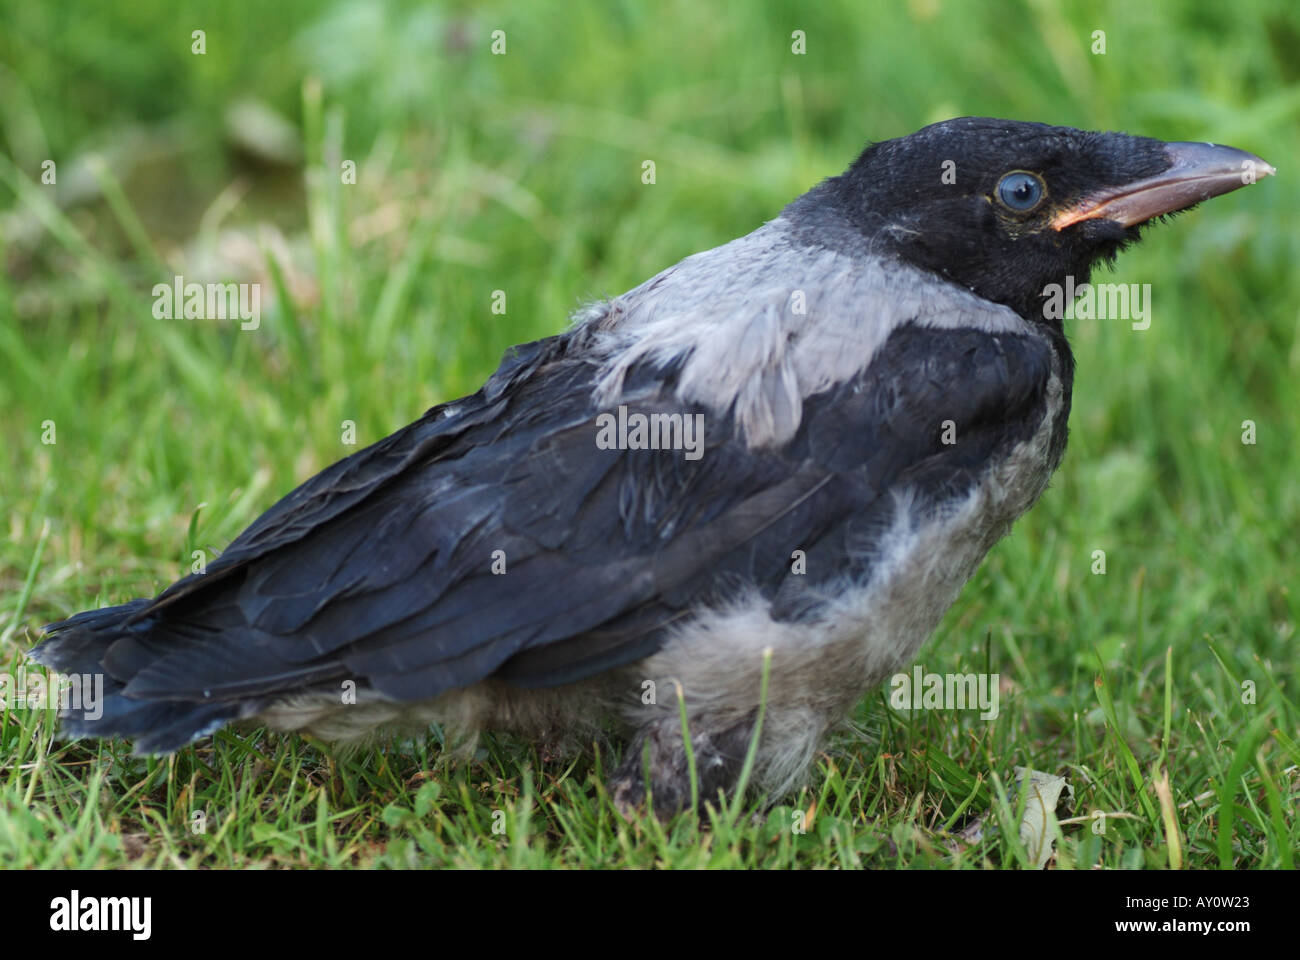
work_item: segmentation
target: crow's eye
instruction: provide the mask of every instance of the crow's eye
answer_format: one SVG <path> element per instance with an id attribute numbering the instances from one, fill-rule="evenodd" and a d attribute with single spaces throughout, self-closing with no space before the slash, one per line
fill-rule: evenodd
<path id="1" fill-rule="evenodd" d="M 997 188 L 997 196 L 1001 203 L 1011 210 L 1020 213 L 1029 212 L 1041 202 L 1045 194 L 1045 188 L 1040 178 L 1034 174 L 1022 171 L 1015 171 L 1005 175 L 999 182 Z"/>

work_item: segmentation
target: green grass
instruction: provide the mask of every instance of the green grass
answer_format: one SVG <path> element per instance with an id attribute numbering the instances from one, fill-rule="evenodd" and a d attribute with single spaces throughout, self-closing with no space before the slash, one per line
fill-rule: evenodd
<path id="1" fill-rule="evenodd" d="M 443 758 L 435 735 L 349 756 L 297 737 L 226 733 L 166 760 L 133 758 L 126 743 L 62 742 L 45 711 L 7 711 L 0 722 L 0 867 L 753 866 L 1020 868 L 1028 856 L 1018 839 L 1014 765 L 1066 775 L 1077 796 L 1058 851 L 1062 868 L 1292 867 L 1300 844 L 1300 713 L 1297 684 L 1300 547 L 1300 282 L 1294 159 L 1300 151 L 1300 22 L 1290 0 L 1171 4 L 790 3 L 549 5 L 277 4 L 36 4 L 0 1 L 0 524 L 0 669 L 15 671 L 38 625 L 74 611 L 154 593 L 188 569 L 194 549 L 214 555 L 283 492 L 354 448 L 341 442 L 343 420 L 354 420 L 359 446 L 378 439 L 436 403 L 474 390 L 510 344 L 555 333 L 582 300 L 620 292 L 684 256 L 750 230 L 820 178 L 840 171 L 868 138 L 898 136 L 946 115 L 985 114 L 1234 144 L 1272 161 L 1279 176 L 1154 229 L 1107 280 L 1153 284 L 1152 327 L 1083 320 L 1069 327 L 1079 364 L 1069 452 L 1051 490 L 985 562 L 918 661 L 929 671 L 1000 673 L 1002 714 L 992 723 L 962 712 L 897 713 L 875 692 L 821 757 L 807 790 L 755 818 L 756 803 L 711 817 L 623 823 L 600 786 L 614 755 L 554 758 L 510 737 L 488 737 L 472 760 Z M 280 293 L 255 332 L 230 323 L 154 320 L 149 288 L 202 262 Z M 298 130 L 307 171 L 259 164 L 231 150 L 223 114 L 250 96 L 285 114 Z M 954 835 L 982 814 L 983 839 L 968 845 Z M 58 161 L 59 187 L 40 185 L 40 163 Z M 487 54 L 491 30 L 507 31 L 507 55 Z M 339 161 L 357 161 L 357 184 L 339 184 Z M 190 54 L 190 31 L 207 30 L 207 54 Z M 807 31 L 808 54 L 790 54 L 792 30 Z M 1096 29 L 1106 30 L 1106 55 L 1088 52 Z M 640 183 L 645 159 L 657 162 L 657 184 Z M 491 313 L 493 290 L 506 291 L 506 314 Z M 1255 422 L 1257 443 L 1241 443 L 1243 420 Z"/>

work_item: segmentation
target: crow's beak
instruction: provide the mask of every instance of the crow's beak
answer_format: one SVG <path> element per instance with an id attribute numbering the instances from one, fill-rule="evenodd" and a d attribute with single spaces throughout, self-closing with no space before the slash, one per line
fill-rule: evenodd
<path id="1" fill-rule="evenodd" d="M 1137 225 L 1159 215 L 1173 212 L 1253 183 L 1257 178 L 1275 174 L 1275 168 L 1257 156 L 1229 146 L 1195 142 L 1174 142 L 1165 145 L 1171 166 L 1159 175 L 1129 184 L 1099 191 L 1057 214 L 1051 225 L 1057 232 L 1086 219 L 1105 219 L 1115 221 L 1126 227 Z"/>

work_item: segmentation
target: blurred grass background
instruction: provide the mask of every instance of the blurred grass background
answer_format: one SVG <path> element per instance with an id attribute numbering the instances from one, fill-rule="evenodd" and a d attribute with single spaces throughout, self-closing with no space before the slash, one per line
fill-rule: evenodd
<path id="1" fill-rule="evenodd" d="M 1002 784 L 1016 763 L 1069 775 L 1081 810 L 1129 811 L 1102 835 L 1067 825 L 1063 866 L 1291 866 L 1297 845 L 1297 600 L 1300 530 L 1300 280 L 1294 159 L 1300 146 L 1300 16 L 1291 0 L 1133 4 L 1124 2 L 528 3 L 98 3 L 0 1 L 0 576 L 0 666 L 14 671 L 39 624 L 84 608 L 154 593 L 188 569 L 192 549 L 216 552 L 282 493 L 347 452 L 339 425 L 352 419 L 361 446 L 480 384 L 509 344 L 557 333 L 582 300 L 619 293 L 686 255 L 750 231 L 819 179 L 842 171 L 868 139 L 894 138 L 951 115 L 989 115 L 1240 146 L 1275 164 L 1279 176 L 1158 227 L 1103 280 L 1153 285 L 1152 327 L 1134 332 L 1125 321 L 1077 321 L 1069 329 L 1079 363 L 1070 448 L 1052 489 L 983 566 L 918 662 L 937 672 L 991 669 L 1003 675 L 1003 714 L 996 723 L 892 713 L 870 698 L 858 716 L 865 737 L 839 738 L 798 805 L 816 826 L 791 837 L 787 804 L 761 827 L 716 825 L 713 844 L 699 844 L 698 823 L 622 825 L 602 801 L 591 757 L 571 766 L 497 739 L 471 764 L 428 772 L 437 752 L 396 746 L 380 759 L 343 760 L 294 738 L 223 738 L 164 762 L 131 758 L 125 746 L 53 742 L 49 715 L 11 712 L 0 723 L 0 860 L 5 865 L 497 865 L 1014 865 L 1024 861 L 1012 829 L 959 845 L 946 835 L 987 807 L 1014 815 Z M 188 280 L 262 283 L 262 328 L 217 321 L 154 320 L 150 288 L 180 272 Z M 222 810 L 220 838 L 186 832 L 195 809 Z M 1167 774 L 1180 840 L 1172 845 L 1155 784 Z M 499 807 L 511 811 L 510 845 L 481 827 Z M 506 291 L 507 313 L 490 312 L 494 290 Z M 506 55 L 490 53 L 494 30 L 505 31 Z M 656 162 L 657 183 L 641 184 L 643 161 Z M 793 30 L 805 31 L 806 55 L 791 53 Z M 342 162 L 356 163 L 356 184 L 340 183 Z M 45 161 L 56 162 L 57 184 L 41 184 Z M 1106 551 L 1106 575 L 1092 574 L 1095 550 Z M 1254 421 L 1258 442 L 1242 444 L 1244 420 Z"/>

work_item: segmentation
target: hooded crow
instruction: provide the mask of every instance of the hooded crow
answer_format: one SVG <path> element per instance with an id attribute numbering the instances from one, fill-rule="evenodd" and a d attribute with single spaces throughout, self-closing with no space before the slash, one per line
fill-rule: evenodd
<path id="1" fill-rule="evenodd" d="M 32 658 L 61 672 L 104 675 L 103 713 L 64 711 L 67 734 L 132 737 L 140 753 L 167 753 L 238 720 L 350 741 L 383 726 L 440 723 L 452 738 L 495 728 L 571 744 L 612 730 L 627 741 L 609 788 L 618 806 L 677 810 L 692 800 L 734 791 L 752 740 L 753 782 L 775 799 L 802 779 L 824 734 L 878 682 L 909 663 L 989 549 L 1041 495 L 1065 448 L 1074 366 L 1059 313 L 1046 308 L 1049 288 L 1087 283 L 1092 267 L 1138 239 L 1140 225 L 1275 172 L 1264 160 L 1234 148 L 985 118 L 960 118 L 868 147 L 846 172 L 815 187 L 754 232 L 672 266 L 628 292 L 580 310 L 567 333 L 513 348 L 478 393 L 434 407 L 413 424 L 328 468 L 278 501 L 205 569 L 148 598 L 80 614 L 51 625 Z"/>

